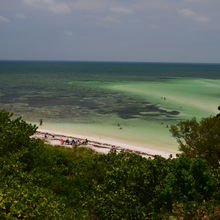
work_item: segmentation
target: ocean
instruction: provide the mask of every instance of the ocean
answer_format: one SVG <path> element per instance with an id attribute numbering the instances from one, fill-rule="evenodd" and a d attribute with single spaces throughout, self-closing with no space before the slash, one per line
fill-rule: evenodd
<path id="1" fill-rule="evenodd" d="M 220 64 L 199 64 L 165 63 L 87 62 L 23 61 L 0 61 L 0 108 L 13 112 L 17 116 L 21 116 L 30 123 L 39 124 L 39 119 L 43 119 L 43 127 L 60 131 L 88 136 L 100 137 L 136 146 L 147 147 L 173 152 L 178 150 L 178 145 L 169 132 L 169 125 L 194 117 L 198 119 L 218 114 L 217 108 L 220 104 Z"/>

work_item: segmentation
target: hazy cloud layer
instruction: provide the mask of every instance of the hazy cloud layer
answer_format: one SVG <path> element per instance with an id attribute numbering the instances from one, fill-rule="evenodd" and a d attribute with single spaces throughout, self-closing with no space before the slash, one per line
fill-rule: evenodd
<path id="1" fill-rule="evenodd" d="M 0 22 L 9 22 L 11 21 L 7 18 L 3 16 L 0 16 Z"/>
<path id="2" fill-rule="evenodd" d="M 70 12 L 76 10 L 96 10 L 103 9 L 109 6 L 110 2 L 105 0 L 78 0 L 68 1 L 44 0 L 23 0 L 24 3 L 33 7 L 35 7 L 41 9 L 45 9 L 52 12 L 57 13 L 65 13 Z"/>
<path id="3" fill-rule="evenodd" d="M 205 23 L 210 21 L 209 17 L 202 15 L 200 15 L 193 11 L 189 9 L 182 9 L 178 11 L 180 12 L 180 13 L 185 16 L 190 18 L 195 21 L 202 22 L 204 22 Z"/>
<path id="4" fill-rule="evenodd" d="M 37 59 L 86 60 L 153 61 L 212 62 L 220 62 L 220 44 L 219 46 L 220 30 L 219 24 L 220 18 L 220 0 L 178 0 L 109 0 L 0 0 L 0 44 L 1 50 L 0 55 L 0 59 Z"/>

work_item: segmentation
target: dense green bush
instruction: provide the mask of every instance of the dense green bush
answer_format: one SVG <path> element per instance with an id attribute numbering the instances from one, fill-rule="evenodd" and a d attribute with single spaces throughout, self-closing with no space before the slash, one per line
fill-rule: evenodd
<path id="1" fill-rule="evenodd" d="M 170 129 L 172 135 L 176 138 L 179 145 L 179 150 L 184 154 L 189 157 L 193 158 L 198 157 L 206 159 L 210 165 L 216 167 L 220 166 L 220 117 L 210 117 L 204 118 L 198 122 L 195 117 L 194 119 L 179 122 L 177 125 L 172 125 Z"/>
<path id="2" fill-rule="evenodd" d="M 30 139 L 30 136 L 34 134 L 37 128 L 37 127 L 27 123 L 20 118 L 12 119 L 13 114 L 5 111 L 0 111 L 0 154 L 3 155 L 13 153 L 25 148 L 29 148 L 27 149 L 33 148 L 35 144 L 33 139 Z"/>
<path id="3" fill-rule="evenodd" d="M 209 215 L 209 219 L 218 219 L 220 215 L 220 191 L 220 169 L 215 169 L 207 164 L 206 160 L 198 158 L 190 158 L 183 155 L 176 158 L 167 159 L 157 156 L 153 159 L 147 159 L 134 154 L 124 153 L 112 153 L 105 155 L 97 154 L 91 150 L 80 147 L 74 150 L 55 146 L 46 145 L 40 140 L 31 139 L 30 136 L 35 132 L 36 128 L 20 119 L 13 119 L 11 114 L 4 111 L 0 111 L 0 209 L 0 219 L 133 219 L 201 219 Z"/>
<path id="4" fill-rule="evenodd" d="M 217 182 L 210 167 L 201 159 L 190 159 L 184 156 L 174 159 L 165 159 L 159 156 L 152 160 L 143 158 L 132 154 L 123 153 L 118 155 L 112 154 L 102 156 L 98 159 L 99 163 L 93 161 L 88 165 L 92 167 L 94 162 L 98 169 L 102 167 L 107 167 L 104 173 L 100 173 L 99 177 L 95 178 L 96 170 L 90 177 L 90 181 L 94 182 L 92 189 L 85 204 L 86 208 L 95 216 L 99 219 L 159 219 L 166 215 L 171 216 L 180 216 L 180 211 L 176 214 L 176 210 L 181 204 L 181 211 L 183 216 L 188 215 L 192 218 L 199 217 L 197 211 L 207 206 L 211 206 L 209 213 L 214 212 L 214 208 L 218 202 L 218 197 L 216 193 L 218 190 Z M 93 170 L 89 167 L 90 173 Z M 204 213 L 208 212 L 205 208 Z"/>

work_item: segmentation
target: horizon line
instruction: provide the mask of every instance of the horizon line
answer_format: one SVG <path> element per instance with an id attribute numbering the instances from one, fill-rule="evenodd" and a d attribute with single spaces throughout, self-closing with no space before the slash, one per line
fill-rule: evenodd
<path id="1" fill-rule="evenodd" d="M 0 62 L 59 62 L 80 63 L 141 63 L 158 64 L 207 64 L 220 65 L 220 61 L 219 63 L 215 62 L 197 62 L 191 61 L 193 62 L 177 61 L 179 62 L 175 61 L 121 61 L 99 60 L 101 61 L 97 60 L 59 60 L 53 59 L 55 60 L 50 59 L 46 60 L 34 59 L 33 60 L 29 59 L 0 59 Z"/>

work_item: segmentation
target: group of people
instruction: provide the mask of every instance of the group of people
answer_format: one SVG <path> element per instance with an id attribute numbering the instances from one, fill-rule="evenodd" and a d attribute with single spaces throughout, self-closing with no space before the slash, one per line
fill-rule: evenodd
<path id="1" fill-rule="evenodd" d="M 62 145 L 84 145 L 88 144 L 88 140 L 87 139 L 83 140 L 77 140 L 79 139 L 75 140 L 73 139 L 71 140 L 67 138 L 67 139 L 60 138 L 62 139 L 57 138 L 55 135 L 47 133 L 45 133 L 44 136 L 44 140 L 47 141 L 52 138 L 52 140 L 59 140 Z"/>
<path id="2" fill-rule="evenodd" d="M 71 140 L 67 139 L 66 140 L 62 139 L 60 139 L 61 144 L 64 145 L 62 144 L 73 145 L 78 145 L 87 144 L 88 142 L 88 140 L 86 139 L 82 141 L 78 140 L 73 140 L 75 139 Z"/>
<path id="3" fill-rule="evenodd" d="M 109 151 L 109 153 L 120 153 L 118 152 L 122 153 L 125 152 L 125 149 L 119 149 L 121 150 L 118 149 L 114 146 L 112 146 Z"/>
<path id="4" fill-rule="evenodd" d="M 112 146 L 109 152 L 110 153 L 117 153 L 117 151 L 115 147 L 113 146 Z"/>

